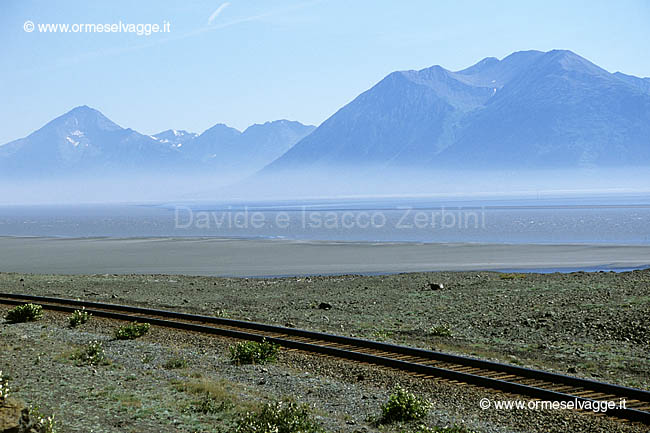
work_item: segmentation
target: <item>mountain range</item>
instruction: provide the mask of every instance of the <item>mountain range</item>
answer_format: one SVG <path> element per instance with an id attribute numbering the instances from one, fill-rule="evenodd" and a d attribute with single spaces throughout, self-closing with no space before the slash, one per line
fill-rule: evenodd
<path id="1" fill-rule="evenodd" d="M 286 120 L 254 125 L 242 132 L 220 123 L 199 134 L 178 130 L 169 130 L 149 136 L 117 125 L 95 109 L 82 105 L 55 119 L 28 136 L 0 146 L 0 175 L 46 177 L 100 172 L 213 173 L 232 171 L 273 175 L 281 171 L 323 169 L 376 168 L 380 170 L 408 168 L 423 170 L 527 169 L 650 166 L 650 78 L 640 78 L 618 72 L 612 74 L 569 50 L 515 52 L 501 60 L 489 57 L 461 71 L 451 71 L 439 66 L 419 70 L 393 72 L 332 115 L 317 128 Z"/>
<path id="2" fill-rule="evenodd" d="M 498 169 L 509 168 L 532 169 L 650 165 L 650 80 L 618 73 L 612 74 L 570 51 L 556 50 L 548 52 L 532 51 L 515 52 L 501 60 L 489 57 L 468 68 L 455 72 L 436 66 L 416 71 L 393 72 L 338 111 L 263 171 L 267 174 L 298 167 L 376 166 L 380 168 L 465 169 Z"/>
<path id="3" fill-rule="evenodd" d="M 124 173 L 169 173 L 190 172 L 194 174 L 237 170 L 251 173 L 261 168 L 284 153 L 299 140 L 315 129 L 297 122 L 282 120 L 253 125 L 242 132 L 221 124 L 215 126 L 200 134 L 180 130 L 168 130 L 152 135 L 145 135 L 128 128 L 122 128 L 95 109 L 85 106 L 79 106 L 55 119 L 28 136 L 0 146 L 0 174 L 14 178 L 24 176 L 44 178 L 53 177 L 74 177 L 80 175 L 118 175 Z"/>

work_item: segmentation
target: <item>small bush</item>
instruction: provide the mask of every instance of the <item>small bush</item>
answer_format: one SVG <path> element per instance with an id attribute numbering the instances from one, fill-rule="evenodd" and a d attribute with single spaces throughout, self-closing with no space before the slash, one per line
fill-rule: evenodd
<path id="1" fill-rule="evenodd" d="M 262 407 L 262 409 L 256 412 L 250 412 L 238 420 L 235 430 L 236 433 L 258 433 L 262 432 L 267 433 L 314 433 L 323 431 L 322 427 L 313 420 L 308 406 L 289 401 L 270 403 Z"/>
<path id="2" fill-rule="evenodd" d="M 237 364 L 262 364 L 275 361 L 279 352 L 279 345 L 268 342 L 264 340 L 261 342 L 256 342 L 250 341 L 244 342 L 240 342 L 235 345 L 230 347 L 230 357 L 233 362 Z"/>
<path id="3" fill-rule="evenodd" d="M 132 340 L 140 337 L 144 335 L 148 332 L 150 328 L 150 324 L 146 323 L 138 323 L 137 321 L 121 327 L 115 332 L 115 338 L 119 340 Z"/>
<path id="4" fill-rule="evenodd" d="M 395 393 L 392 394 L 386 404 L 382 405 L 382 416 L 379 423 L 386 424 L 396 422 L 405 422 L 418 420 L 426 416 L 430 407 L 430 403 L 426 400 L 418 397 L 398 387 Z"/>
<path id="5" fill-rule="evenodd" d="M 146 353 L 141 357 L 141 361 L 143 364 L 147 364 L 149 363 L 155 359 L 155 357 L 153 354 Z"/>
<path id="6" fill-rule="evenodd" d="M 26 304 L 20 305 L 12 309 L 6 314 L 5 318 L 8 322 L 13 323 L 19 323 L 31 321 L 36 321 L 42 317 L 42 306 L 30 303 Z"/>
<path id="7" fill-rule="evenodd" d="M 86 311 L 85 312 L 85 307 L 80 310 L 75 310 L 72 314 L 69 319 L 69 323 L 71 327 L 76 327 L 82 324 L 84 324 L 89 320 L 92 315 Z"/>
<path id="8" fill-rule="evenodd" d="M 232 318 L 232 314 L 226 310 L 222 309 L 219 309 L 215 311 L 214 316 L 220 318 L 228 319 Z"/>
<path id="9" fill-rule="evenodd" d="M 393 333 L 392 331 L 382 330 L 378 330 L 374 332 L 373 333 L 373 337 L 378 340 L 381 341 L 388 339 L 392 337 Z"/>
<path id="10" fill-rule="evenodd" d="M 164 363 L 162 365 L 163 368 L 168 369 L 177 369 L 186 368 L 188 365 L 187 359 L 176 357 L 172 358 L 171 358 Z"/>
<path id="11" fill-rule="evenodd" d="M 0 371 L 0 403 L 2 403 L 6 400 L 10 393 L 10 390 L 8 382 L 4 377 L 2 373 L 2 371 Z"/>
<path id="12" fill-rule="evenodd" d="M 47 416 L 41 413 L 39 407 L 31 407 L 29 411 L 30 417 L 34 420 L 33 429 L 40 433 L 57 433 L 57 423 L 55 419 L 54 415 Z"/>
<path id="13" fill-rule="evenodd" d="M 105 352 L 102 343 L 98 341 L 93 341 L 82 349 L 79 350 L 72 355 L 71 359 L 75 360 L 77 366 L 88 365 L 106 365 L 109 363 L 105 355 Z"/>
<path id="14" fill-rule="evenodd" d="M 438 326 L 434 326 L 430 329 L 430 333 L 432 336 L 443 337 L 451 337 L 452 333 L 450 329 L 446 326 L 442 325 Z"/>

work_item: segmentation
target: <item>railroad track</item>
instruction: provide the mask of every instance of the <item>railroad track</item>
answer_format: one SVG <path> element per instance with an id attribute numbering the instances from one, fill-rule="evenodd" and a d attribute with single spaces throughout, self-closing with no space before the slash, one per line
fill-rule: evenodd
<path id="1" fill-rule="evenodd" d="M 44 309 L 65 312 L 72 312 L 82 307 L 95 316 L 121 320 L 146 322 L 154 325 L 256 341 L 266 340 L 288 348 L 389 367 L 427 377 L 436 377 L 549 401 L 565 401 L 591 405 L 599 401 L 625 402 L 625 406 L 607 410 L 606 414 L 620 419 L 640 422 L 650 425 L 650 392 L 638 389 L 479 359 L 343 336 L 251 322 L 178 312 L 104 303 L 20 294 L 0 293 L 0 303 L 16 305 L 28 302 L 40 304 Z"/>

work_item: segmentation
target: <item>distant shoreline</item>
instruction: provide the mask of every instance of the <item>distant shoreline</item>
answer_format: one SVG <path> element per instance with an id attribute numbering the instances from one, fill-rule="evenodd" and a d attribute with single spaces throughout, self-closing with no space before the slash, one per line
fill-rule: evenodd
<path id="1" fill-rule="evenodd" d="M 298 239 L 280 236 L 212 236 L 208 235 L 200 236 L 196 235 L 180 236 L 176 235 L 144 236 L 119 236 L 103 235 L 83 236 L 53 235 L 0 235 L 0 241 L 9 239 L 16 240 L 35 240 L 98 241 L 130 241 L 134 240 L 161 241 L 231 241 L 254 242 L 277 242 L 291 244 L 315 244 L 329 245 L 333 244 L 358 245 L 426 245 L 431 246 L 435 245 L 476 246 L 560 246 L 611 247 L 645 247 L 650 248 L 650 242 L 631 243 L 611 242 L 592 242 L 588 241 L 580 242 L 509 242 L 461 241 L 453 242 L 441 241 L 401 240 L 356 240 L 334 239 Z"/>
<path id="2" fill-rule="evenodd" d="M 650 245 L 578 244 L 538 244 L 426 243 L 303 241 L 267 239 L 181 238 L 57 238 L 32 237 L 0 237 L 0 272 L 51 274 L 172 274 L 239 277 L 273 277 L 303 275 L 363 274 L 368 275 L 434 271 L 482 271 L 555 272 L 641 269 L 650 266 Z"/>

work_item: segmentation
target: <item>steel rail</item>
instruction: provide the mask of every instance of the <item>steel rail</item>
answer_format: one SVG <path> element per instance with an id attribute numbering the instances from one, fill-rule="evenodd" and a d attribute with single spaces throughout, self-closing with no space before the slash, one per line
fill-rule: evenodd
<path id="1" fill-rule="evenodd" d="M 606 415 L 650 424 L 650 395 L 649 391 L 555 373 L 469 357 L 338 335 L 240 320 L 124 305 L 22 294 L 0 293 L 0 303 L 18 305 L 27 302 L 39 303 L 45 309 L 70 313 L 82 307 L 95 316 L 128 321 L 145 321 L 153 325 L 256 341 L 266 340 L 289 348 L 384 366 L 406 371 L 453 380 L 508 392 L 551 401 L 575 401 L 584 404 L 594 404 L 600 400 L 615 401 L 624 399 L 631 402 L 629 407 L 608 409 Z M 596 398 L 588 397 L 601 394 Z"/>

